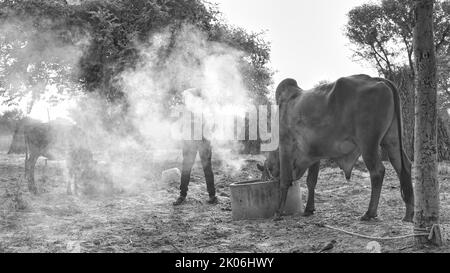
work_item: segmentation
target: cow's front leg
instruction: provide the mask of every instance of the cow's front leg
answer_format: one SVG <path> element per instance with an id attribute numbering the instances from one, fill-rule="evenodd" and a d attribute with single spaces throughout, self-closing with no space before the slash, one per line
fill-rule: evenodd
<path id="1" fill-rule="evenodd" d="M 287 195 L 288 190 L 291 185 L 293 181 L 292 170 L 292 161 L 289 153 L 284 147 L 280 147 L 279 151 L 280 159 L 280 171 L 279 194 L 279 199 L 278 208 L 274 216 L 274 220 L 280 220 L 285 206 Z"/>
<path id="2" fill-rule="evenodd" d="M 73 178 L 73 182 L 72 180 L 73 185 L 74 193 L 76 196 L 80 196 L 81 192 L 80 194 L 79 182 L 80 180 L 79 178 L 77 179 Z"/>
<path id="3" fill-rule="evenodd" d="M 279 201 L 278 208 L 275 214 L 274 219 L 276 221 L 282 220 L 282 216 L 284 216 L 284 208 L 286 203 L 287 193 L 289 189 L 290 185 L 285 185 L 280 179 L 279 196 Z"/>
<path id="4" fill-rule="evenodd" d="M 317 182 L 319 171 L 320 166 L 320 162 L 317 162 L 308 169 L 307 182 L 308 194 L 308 198 L 305 210 L 303 215 L 307 217 L 313 215 L 315 210 L 315 189 Z"/>
<path id="5" fill-rule="evenodd" d="M 81 175 L 75 174 L 71 174 L 67 180 L 67 194 L 70 195 L 79 196 L 81 195 L 79 181 L 81 181 L 80 176 Z"/>
<path id="6" fill-rule="evenodd" d="M 65 168 L 65 175 L 63 175 L 67 178 L 66 181 L 66 193 L 67 195 L 71 195 L 73 194 L 72 187 L 72 183 L 73 177 L 69 172 L 68 176 L 67 174 L 68 173 Z"/>
<path id="7" fill-rule="evenodd" d="M 69 179 L 68 177 L 66 184 L 67 182 L 67 186 L 66 193 L 69 195 L 75 194 L 76 196 L 76 188 L 74 187 L 75 183 L 75 178 L 73 176 L 69 176 Z"/>

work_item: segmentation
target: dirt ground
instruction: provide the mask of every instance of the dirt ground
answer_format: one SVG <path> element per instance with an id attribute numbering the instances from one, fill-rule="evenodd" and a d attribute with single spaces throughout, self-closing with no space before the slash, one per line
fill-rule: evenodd
<path id="1" fill-rule="evenodd" d="M 278 222 L 270 220 L 232 222 L 229 184 L 258 177 L 255 161 L 262 158 L 249 157 L 243 170 L 231 175 L 227 166 L 214 162 L 216 185 L 220 201 L 218 205 L 206 205 L 207 196 L 203 173 L 198 161 L 193 172 L 186 205 L 174 208 L 172 204 L 178 194 L 178 183 L 163 185 L 154 182 L 159 177 L 149 175 L 147 182 L 134 189 L 109 197 L 76 197 L 67 195 L 62 171 L 58 162 L 49 162 L 44 171 L 44 159 L 39 160 L 36 174 L 40 195 L 30 196 L 23 178 L 24 155 L 7 155 L 2 151 L 0 159 L 0 252 L 216 252 L 249 253 L 280 252 L 284 253 L 317 252 L 332 240 L 336 240 L 335 247 L 328 252 L 366 252 L 367 240 L 318 226 L 319 222 L 325 224 L 361 234 L 382 237 L 412 234 L 412 224 L 401 222 L 405 208 L 400 196 L 399 183 L 390 164 L 385 162 L 387 169 L 379 209 L 379 219 L 371 222 L 362 222 L 358 219 L 367 209 L 370 192 L 369 175 L 365 169 L 354 170 L 351 183 L 347 182 L 339 169 L 330 167 L 321 170 L 316 195 L 316 213 L 313 217 L 289 216 Z M 445 234 L 449 233 L 450 215 L 450 164 L 441 166 L 440 174 L 441 192 L 441 219 Z M 412 238 L 380 241 L 382 252 L 450 252 L 449 245 L 439 248 L 415 249 Z M 179 167 L 180 161 L 161 163 L 158 170 L 148 170 L 154 174 L 171 167 Z M 306 194 L 304 178 L 302 182 L 303 196 Z"/>

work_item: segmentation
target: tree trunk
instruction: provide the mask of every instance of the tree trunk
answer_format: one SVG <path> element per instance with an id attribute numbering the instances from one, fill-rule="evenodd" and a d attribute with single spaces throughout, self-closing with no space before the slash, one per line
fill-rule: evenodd
<path id="1" fill-rule="evenodd" d="M 415 182 L 415 194 L 416 192 L 414 224 L 416 231 L 426 231 L 435 230 L 435 235 L 429 240 L 428 236 L 416 236 L 416 242 L 420 247 L 427 243 L 442 244 L 442 240 L 439 233 L 439 228 L 435 229 L 439 224 L 439 185 L 437 177 L 437 74 L 436 61 L 433 32 L 433 0 L 415 0 L 414 4 L 415 14 L 414 43 L 414 47 L 416 71 L 416 90 L 414 158 L 413 178 Z"/>
<path id="2" fill-rule="evenodd" d="M 437 133 L 438 141 L 438 160 L 439 162 L 444 161 L 450 161 L 450 133 L 448 129 L 447 128 L 447 121 L 443 117 L 443 115 L 447 114 L 448 115 L 447 113 L 441 113 L 443 114 L 439 114 L 438 121 L 438 135 Z"/>

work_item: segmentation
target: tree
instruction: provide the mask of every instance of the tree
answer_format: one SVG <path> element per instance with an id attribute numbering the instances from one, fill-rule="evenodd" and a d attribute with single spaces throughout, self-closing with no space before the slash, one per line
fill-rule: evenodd
<path id="1" fill-rule="evenodd" d="M 57 90 L 59 95 L 68 95 L 71 91 L 71 83 L 69 79 L 79 53 L 73 44 L 79 40 L 66 24 L 65 19 L 68 15 L 68 11 L 63 8 L 64 1 L 15 1 L 5 0 L 0 3 L 0 94 L 2 98 L 1 103 L 11 106 L 17 105 L 20 100 L 29 96 L 27 114 L 32 110 L 34 102 L 39 101 L 47 86 L 52 86 Z M 51 98 L 55 103 L 59 100 Z"/>
<path id="2" fill-rule="evenodd" d="M 45 49 L 50 43 L 44 43 L 38 34 L 45 33 L 53 34 L 51 41 L 58 41 L 59 45 L 70 45 L 84 37 L 88 37 L 89 41 L 75 64 L 77 69 L 72 69 L 64 64 L 60 66 L 64 71 L 54 73 L 46 68 L 47 62 L 43 62 L 43 73 L 32 73 L 26 68 L 30 66 L 25 58 L 19 70 L 28 78 L 41 78 L 40 85 L 33 84 L 19 88 L 2 86 L 2 76 L 13 71 L 9 65 L 2 67 L 2 63 L 10 64 L 8 51 L 15 40 L 5 43 L 0 54 L 0 94 L 8 101 L 14 94 L 18 98 L 22 98 L 31 92 L 33 86 L 39 87 L 48 83 L 48 77 L 38 77 L 34 74 L 53 75 L 62 75 L 62 79 L 71 78 L 71 84 L 80 85 L 83 91 L 99 94 L 108 105 L 121 105 L 124 112 L 127 112 L 127 98 L 117 81 L 118 76 L 124 71 L 135 68 L 138 64 L 140 58 L 138 45 L 147 42 L 151 36 L 163 30 L 169 30 L 171 42 L 159 52 L 161 63 L 164 63 L 164 58 L 170 55 L 180 31 L 184 25 L 191 25 L 203 32 L 209 41 L 218 42 L 243 53 L 239 62 L 244 84 L 250 92 L 250 96 L 255 104 L 268 103 L 267 95 L 272 81 L 272 71 L 269 66 L 270 54 L 270 46 L 262 37 L 261 33 L 249 33 L 242 29 L 224 23 L 216 6 L 201 0 L 110 0 L 68 1 L 78 3 L 73 5 L 64 0 L 5 0 L 0 2 L 0 23 L 9 22 L 13 18 L 17 21 L 31 22 L 36 28 L 35 35 L 25 36 L 23 43 L 35 41 Z M 169 106 L 182 90 L 176 90 L 167 95 L 166 102 Z M 59 62 L 54 61 L 50 64 L 56 67 Z M 20 51 L 21 45 L 15 47 Z M 11 91 L 6 93 L 6 88 Z"/>
<path id="3" fill-rule="evenodd" d="M 377 3 L 365 4 L 352 9 L 348 15 L 349 20 L 347 25 L 345 34 L 356 47 L 355 57 L 361 60 L 371 62 L 383 76 L 395 82 L 399 87 L 402 105 L 402 111 L 405 142 L 405 147 L 410 158 L 413 158 L 414 130 L 414 92 L 415 88 L 414 75 L 413 39 L 414 17 L 414 0 L 382 0 Z M 438 87 L 440 99 L 440 108 L 446 111 L 450 97 L 445 96 L 446 84 L 450 76 L 449 64 L 445 61 L 450 49 L 450 0 L 438 0 L 433 8 L 435 16 L 433 17 L 435 38 L 434 39 L 435 50 L 440 61 Z M 439 117 L 438 124 L 441 132 L 438 137 L 439 145 L 439 160 L 450 160 L 450 155 L 446 154 L 450 140 L 446 136 L 444 117 Z"/>
<path id="4" fill-rule="evenodd" d="M 103 0 L 81 1 L 76 5 L 70 5 L 64 0 L 45 1 L 41 0 L 5 0 L 0 3 L 0 22 L 8 22 L 14 18 L 13 27 L 23 29 L 14 29 L 15 34 L 23 31 L 24 26 L 16 23 L 23 21 L 30 22 L 36 30 L 25 35 L 11 36 L 12 40 L 5 42 L 0 55 L 0 63 L 7 64 L 12 59 L 23 61 L 27 60 L 10 54 L 13 43 L 17 43 L 16 48 L 20 49 L 23 44 L 36 43 L 44 50 L 50 47 L 50 42 L 58 42 L 59 47 L 71 45 L 87 36 L 90 40 L 78 63 L 79 69 L 73 72 L 75 82 L 83 84 L 84 90 L 99 93 L 109 101 L 120 101 L 123 97 L 121 90 L 114 85 L 114 78 L 126 69 L 134 67 L 139 59 L 139 53 L 135 43 L 147 41 L 150 36 L 165 28 L 169 28 L 171 32 L 170 40 L 175 40 L 183 24 L 190 24 L 207 34 L 208 40 L 221 42 L 244 53 L 242 57 L 242 71 L 246 84 L 255 100 L 267 101 L 268 89 L 272 82 L 272 72 L 268 65 L 270 58 L 270 45 L 260 37 L 262 33 L 249 33 L 242 29 L 228 25 L 221 21 L 219 12 L 216 7 L 201 0 Z M 0 67 L 0 74 L 14 71 L 10 66 Z M 169 55 L 173 45 L 169 43 L 161 56 Z M 31 64 L 25 63 L 20 65 L 21 71 L 25 71 Z M 62 71 L 48 74 L 61 75 Z M 45 56 L 45 61 L 52 60 L 49 56 Z M 54 60 L 51 65 L 61 64 Z M 45 39 L 39 39 L 45 33 Z M 9 95 L 4 91 L 1 95 Z"/>
<path id="5" fill-rule="evenodd" d="M 166 57 L 170 56 L 178 36 L 184 25 L 190 24 L 206 34 L 209 41 L 220 42 L 243 52 L 241 72 L 244 76 L 245 84 L 252 93 L 253 98 L 257 100 L 265 100 L 271 81 L 272 72 L 268 66 L 270 55 L 270 48 L 268 43 L 262 39 L 260 33 L 248 33 L 242 29 L 225 24 L 219 19 L 220 13 L 215 6 L 207 4 L 200 0 L 126 0 L 114 0 L 110 1 L 92 1 L 84 3 L 80 6 L 80 15 L 89 23 L 93 39 L 90 47 L 80 62 L 82 68 L 80 77 L 87 89 L 102 92 L 105 97 L 112 101 L 122 99 L 123 93 L 114 84 L 114 77 L 124 70 L 135 66 L 139 58 L 139 52 L 135 46 L 136 42 L 146 42 L 151 35 L 165 28 L 170 28 L 170 42 L 160 53 L 161 64 Z"/>
<path id="6" fill-rule="evenodd" d="M 415 182 L 415 189 L 416 197 L 414 223 L 416 231 L 429 231 L 433 230 L 434 234 L 433 238 L 429 241 L 428 236 L 420 236 L 416 237 L 416 242 L 420 245 L 431 242 L 438 245 L 442 245 L 442 240 L 438 226 L 439 222 L 439 184 L 437 176 L 437 69 L 435 51 L 433 25 L 433 0 L 415 0 L 414 3 L 414 52 L 416 79 L 416 115 L 415 132 L 414 173 L 413 178 Z"/>

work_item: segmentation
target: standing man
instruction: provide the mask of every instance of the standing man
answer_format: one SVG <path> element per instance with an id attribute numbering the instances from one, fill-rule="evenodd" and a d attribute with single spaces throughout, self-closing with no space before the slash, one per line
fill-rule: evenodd
<path id="1" fill-rule="evenodd" d="M 178 206 L 184 203 L 187 195 L 191 172 L 198 152 L 201 160 L 201 162 L 205 177 L 207 189 L 209 195 L 208 204 L 217 204 L 218 200 L 216 196 L 214 181 L 214 175 L 212 169 L 212 164 L 211 160 L 212 156 L 212 151 L 211 142 L 202 135 L 202 140 L 183 140 L 182 154 L 183 158 L 181 176 L 180 195 L 173 204 L 174 206 Z M 185 100 L 186 102 L 186 96 L 194 96 L 198 99 L 201 99 L 202 95 L 198 89 L 189 89 L 184 92 Z"/>

